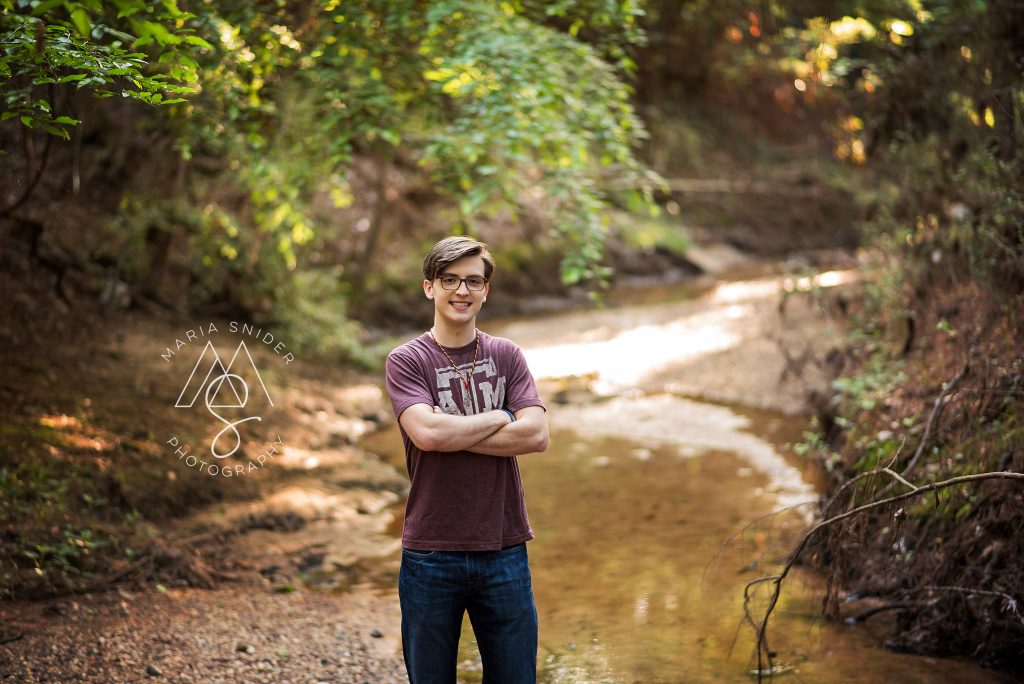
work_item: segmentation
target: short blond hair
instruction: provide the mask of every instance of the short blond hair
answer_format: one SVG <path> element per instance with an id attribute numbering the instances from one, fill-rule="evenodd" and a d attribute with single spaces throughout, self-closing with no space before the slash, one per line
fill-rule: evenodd
<path id="1" fill-rule="evenodd" d="M 423 261 L 423 274 L 425 279 L 432 281 L 450 264 L 466 256 L 480 256 L 484 263 L 484 277 L 489 280 L 495 268 L 495 261 L 486 244 L 466 236 L 452 236 L 443 239 L 436 243 L 429 251 Z"/>

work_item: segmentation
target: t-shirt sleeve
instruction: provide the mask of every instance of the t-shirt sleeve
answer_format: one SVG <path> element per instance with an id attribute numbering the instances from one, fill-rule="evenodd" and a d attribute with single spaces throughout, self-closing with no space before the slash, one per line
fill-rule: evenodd
<path id="1" fill-rule="evenodd" d="M 414 359 L 405 354 L 393 352 L 386 359 L 386 389 L 392 404 L 394 414 L 398 419 L 406 409 L 414 404 L 421 403 L 433 406 L 435 402 L 426 378 L 419 369 Z"/>
<path id="2" fill-rule="evenodd" d="M 509 342 L 509 373 L 507 385 L 507 409 L 513 412 L 529 406 L 539 406 L 546 410 L 546 407 L 541 399 L 533 376 L 529 369 L 524 355 L 520 348 L 515 343 Z"/>

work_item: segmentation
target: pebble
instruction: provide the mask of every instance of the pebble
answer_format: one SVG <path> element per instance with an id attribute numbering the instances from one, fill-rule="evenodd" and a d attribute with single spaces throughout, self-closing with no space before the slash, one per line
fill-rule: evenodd
<path id="1" fill-rule="evenodd" d="M 238 682 L 358 684 L 361 680 L 381 684 L 408 682 L 399 648 L 381 650 L 378 639 L 396 631 L 400 616 L 396 604 L 376 598 L 354 611 L 345 598 L 310 592 L 283 595 L 252 587 L 234 587 L 211 591 L 174 589 L 166 593 L 141 591 L 136 594 L 130 619 L 120 612 L 118 592 L 77 597 L 75 609 L 65 600 L 60 610 L 47 610 L 43 603 L 6 604 L 3 620 L 40 625 L 17 642 L 0 646 L 0 680 L 32 684 L 72 681 L 94 684 L 136 684 L 144 678 L 208 684 Z M 351 635 L 368 634 L 374 637 L 375 649 Z M 80 619 L 72 621 L 61 614 L 77 609 Z M 384 620 L 395 627 L 376 628 L 369 626 Z"/>

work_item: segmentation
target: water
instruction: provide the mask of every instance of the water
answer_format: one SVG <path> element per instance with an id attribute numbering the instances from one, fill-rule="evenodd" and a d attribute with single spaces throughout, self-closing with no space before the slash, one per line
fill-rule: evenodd
<path id="1" fill-rule="evenodd" d="M 779 512 L 781 499 L 794 503 L 808 485 L 787 480 L 799 467 L 780 456 L 781 444 L 755 436 L 758 432 L 778 438 L 795 437 L 803 426 L 795 419 L 763 412 L 749 416 L 721 406 L 703 405 L 707 415 L 732 416 L 735 449 L 725 448 L 730 432 L 719 427 L 717 437 L 676 430 L 677 439 L 654 443 L 593 432 L 612 407 L 628 422 L 631 402 L 637 402 L 637 422 L 651 422 L 650 402 L 639 399 L 597 403 L 592 407 L 551 407 L 552 422 L 562 426 L 568 416 L 579 429 L 554 428 L 547 452 L 519 458 L 530 517 L 538 538 L 528 543 L 540 624 L 539 672 L 544 682 L 719 682 L 752 680 L 754 632 L 744 621 L 743 588 L 748 581 L 777 570 L 776 562 L 807 518 L 798 510 Z M 868 626 L 852 627 L 825 622 L 820 616 L 821 582 L 813 573 L 797 572 L 787 583 L 771 626 L 770 645 L 778 652 L 777 663 L 793 667 L 786 678 L 802 682 L 995 682 L 1000 680 L 972 666 L 953 661 L 906 656 L 882 650 Z M 479 658 L 467 618 L 460 651 L 460 681 L 480 682 Z M 402 460 L 397 429 L 375 435 L 366 445 Z M 783 466 L 756 454 L 768 447 Z M 762 592 L 752 608 L 760 616 L 766 598 Z M 697 402 L 669 398 L 689 411 Z"/>
<path id="2" fill-rule="evenodd" d="M 694 400 L 666 389 L 665 376 L 681 379 L 689 372 L 680 359 L 707 364 L 709 355 L 743 353 L 744 340 L 757 333 L 743 317 L 757 316 L 756 302 L 708 297 L 694 301 L 630 304 L 624 308 L 480 327 L 521 341 L 548 401 L 551 436 L 548 452 L 519 457 L 530 518 L 538 537 L 528 544 L 540 623 L 539 674 L 544 682 L 752 682 L 754 631 L 745 621 L 743 590 L 749 581 L 777 571 L 795 536 L 804 528 L 813 509 L 815 471 L 804 468 L 789 448 L 808 426 L 806 419 L 771 410 L 756 410 Z M 978 683 L 1005 681 L 965 662 L 894 654 L 881 648 L 872 620 L 859 627 L 833 623 L 821 618 L 822 579 L 812 573 L 798 570 L 788 578 L 770 627 L 770 644 L 790 681 L 813 683 L 839 682 Z M 460 649 L 460 682 L 481 682 L 479 656 L 467 618 Z M 405 469 L 397 426 L 367 438 L 362 445 Z M 568 369 L 588 379 L 563 405 L 550 399 L 565 383 L 544 380 Z M 633 348 L 630 340 L 646 344 L 646 352 L 630 362 L 605 363 L 610 354 Z M 757 619 L 762 615 L 768 595 L 756 592 L 749 610 Z M 716 333 L 700 342 L 700 326 Z"/>

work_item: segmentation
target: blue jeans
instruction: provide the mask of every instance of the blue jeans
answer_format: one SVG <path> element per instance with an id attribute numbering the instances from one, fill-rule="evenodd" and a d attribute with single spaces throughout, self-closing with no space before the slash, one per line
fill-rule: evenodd
<path id="1" fill-rule="evenodd" d="M 403 550 L 399 579 L 399 595 L 402 614 L 403 653 L 411 684 L 455 684 L 458 646 L 464 613 L 468 611 L 482 658 L 484 684 L 524 684 L 536 682 L 538 623 L 526 548 L 523 543 L 499 551 L 463 552 Z"/>

